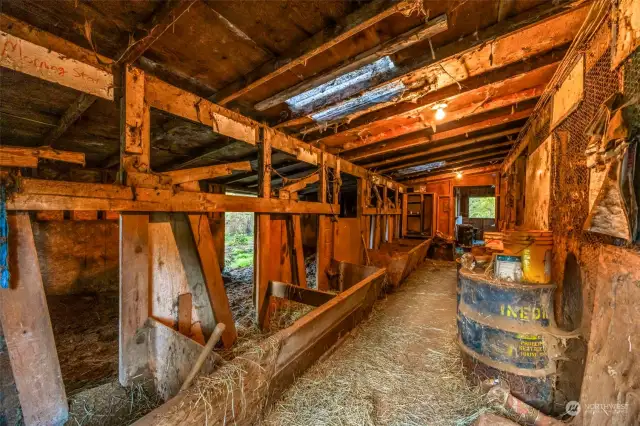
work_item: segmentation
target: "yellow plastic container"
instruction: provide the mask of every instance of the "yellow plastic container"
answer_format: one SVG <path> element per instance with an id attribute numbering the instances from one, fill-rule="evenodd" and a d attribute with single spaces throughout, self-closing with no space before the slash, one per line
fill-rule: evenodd
<path id="1" fill-rule="evenodd" d="M 522 262 L 523 280 L 530 283 L 547 284 L 551 282 L 551 257 L 553 245 L 553 236 L 551 231 L 512 231 L 505 234 L 504 239 L 504 245 L 505 253 L 514 256 L 520 256 Z"/>

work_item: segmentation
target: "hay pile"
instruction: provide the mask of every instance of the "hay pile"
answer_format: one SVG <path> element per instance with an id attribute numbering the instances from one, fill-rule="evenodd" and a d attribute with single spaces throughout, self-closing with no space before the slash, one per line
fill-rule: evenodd
<path id="1" fill-rule="evenodd" d="M 421 268 L 411 276 L 400 290 L 376 306 L 371 318 L 354 331 L 351 337 L 326 360 L 315 365 L 289 389 L 265 420 L 266 425 L 461 425 L 470 424 L 482 413 L 488 411 L 482 391 L 468 384 L 463 375 L 460 353 L 455 343 L 455 266 L 450 262 L 434 262 Z"/>
<path id="2" fill-rule="evenodd" d="M 153 389 L 153 384 L 150 380 L 124 388 L 116 380 L 105 384 L 85 390 L 72 396 L 69 400 L 69 418 L 65 426 L 83 426 L 96 425 L 105 426 L 128 425 L 142 417 L 164 402 Z"/>

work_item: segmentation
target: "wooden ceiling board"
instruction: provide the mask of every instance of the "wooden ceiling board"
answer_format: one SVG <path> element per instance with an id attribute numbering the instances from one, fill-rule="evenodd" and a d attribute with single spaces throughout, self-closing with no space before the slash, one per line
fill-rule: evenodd
<path id="1" fill-rule="evenodd" d="M 53 128 L 71 103 L 78 97 L 79 93 L 75 90 L 5 68 L 0 68 L 0 75 L 0 108 L 2 120 L 1 143 L 9 145 L 28 146 L 41 144 L 49 130 Z"/>
<path id="2" fill-rule="evenodd" d="M 114 102 L 99 99 L 56 141 L 56 147 L 60 149 L 86 153 L 87 167 L 99 166 L 101 162 L 114 155 L 119 155 L 120 140 L 119 111 Z"/>
<path id="3" fill-rule="evenodd" d="M 90 22 L 92 40 L 99 53 L 112 58 L 125 47 L 127 42 L 127 34 L 137 29 L 140 24 L 149 20 L 161 2 L 151 0 L 125 1 L 97 0 L 93 1 L 79 0 L 2 0 L 2 11 L 32 25 L 68 40 L 84 48 L 92 48 L 85 36 L 85 22 Z"/>
<path id="4" fill-rule="evenodd" d="M 306 1 L 302 2 L 293 0 L 275 1 L 219 1 L 205 0 L 209 7 L 213 8 L 237 27 L 259 45 L 278 55 L 283 54 L 295 44 L 326 27 L 332 25 L 336 19 L 359 7 L 359 3 L 340 0 L 318 1 Z"/>
<path id="5" fill-rule="evenodd" d="M 171 32 L 167 32 L 155 42 L 145 56 L 154 61 L 192 77 L 215 89 L 219 89 L 250 71 L 268 59 L 264 51 L 251 44 L 228 27 L 215 12 L 206 5 L 201 3 L 195 3 L 187 13 L 172 27 Z"/>
<path id="6" fill-rule="evenodd" d="M 395 14 L 403 17 L 405 25 L 397 26 L 392 26 L 386 23 L 387 20 L 383 20 L 325 51 L 321 54 L 311 58 L 304 64 L 299 65 L 284 73 L 272 79 L 268 84 L 264 84 L 238 99 L 251 105 L 268 98 L 311 77 L 319 75 L 340 65 L 345 61 L 386 41 L 421 23 L 415 16 L 406 19 L 400 14 Z M 284 104 L 259 113 L 267 119 L 282 121 L 283 116 L 279 115 L 281 110 L 290 111 Z M 409 22 L 416 25 L 409 26 Z M 286 117 L 292 117 L 290 113 Z"/>

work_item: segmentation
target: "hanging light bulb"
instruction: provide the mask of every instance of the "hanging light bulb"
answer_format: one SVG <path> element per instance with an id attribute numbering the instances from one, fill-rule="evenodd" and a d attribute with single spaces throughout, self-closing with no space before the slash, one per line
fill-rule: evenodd
<path id="1" fill-rule="evenodd" d="M 464 176 L 463 175 L 461 171 L 457 171 L 459 172 L 456 172 L 456 179 L 460 179 Z"/>
<path id="2" fill-rule="evenodd" d="M 446 115 L 445 111 L 444 110 L 447 106 L 448 105 L 444 103 L 440 103 L 432 106 L 432 110 L 436 111 L 435 112 L 435 119 L 438 120 L 442 120 Z"/>

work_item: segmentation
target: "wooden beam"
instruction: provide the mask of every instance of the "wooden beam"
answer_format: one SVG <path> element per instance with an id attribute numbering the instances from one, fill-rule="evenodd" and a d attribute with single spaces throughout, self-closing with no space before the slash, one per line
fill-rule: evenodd
<path id="1" fill-rule="evenodd" d="M 504 142 L 482 146 L 458 152 L 451 152 L 436 156 L 425 156 L 427 157 L 412 162 L 396 165 L 383 169 L 386 172 L 405 169 L 430 163 L 440 161 L 447 161 L 447 167 L 449 164 L 448 160 L 457 158 L 480 152 L 484 152 L 498 148 L 512 147 L 513 141 Z"/>
<path id="2" fill-rule="evenodd" d="M 98 98 L 98 97 L 90 95 L 82 92 L 78 97 L 68 108 L 58 122 L 58 123 L 45 137 L 43 141 L 43 145 L 53 146 L 56 141 L 78 120 L 82 114 L 92 106 Z"/>
<path id="3" fill-rule="evenodd" d="M 133 214 L 127 213 L 120 215 L 120 228 L 119 248 L 120 252 L 119 271 L 120 304 L 119 327 L 119 380 L 122 386 L 129 386 L 135 378 L 147 372 L 149 367 L 144 335 L 141 339 L 139 333 L 150 314 L 150 279 L 149 234 L 148 230 L 149 214 Z"/>
<path id="4" fill-rule="evenodd" d="M 22 191 L 14 194 L 12 198 L 7 201 L 7 210 L 102 210 L 122 212 L 215 212 L 242 212 L 296 214 L 331 214 L 337 212 L 338 206 L 333 206 L 327 203 L 297 201 L 216 194 L 182 192 L 174 193 L 169 189 L 135 188 L 136 199 L 119 199 L 115 198 L 52 194 L 35 194 Z M 60 182 L 66 184 L 71 182 Z"/>
<path id="5" fill-rule="evenodd" d="M 496 68 L 510 64 L 566 44 L 572 40 L 582 23 L 588 11 L 584 1 L 578 0 L 557 5 L 542 4 L 515 17 L 474 33 L 457 41 L 437 49 L 438 58 L 434 59 L 431 53 L 417 55 L 410 48 L 398 54 L 394 61 L 401 64 L 396 70 L 396 76 L 380 83 L 370 90 L 374 90 L 395 82 L 402 82 L 407 90 L 413 90 L 435 80 L 428 90 L 436 90 L 446 86 L 458 83 Z M 330 138 L 320 139 L 329 146 L 337 144 L 332 141 L 340 139 L 339 133 Z M 521 49 L 524 44 L 528 49 Z"/>
<path id="6" fill-rule="evenodd" d="M 318 182 L 320 178 L 319 173 L 314 173 L 314 174 L 283 187 L 280 189 L 280 193 L 284 192 L 289 194 L 297 192 L 303 189 L 307 186 L 312 184 Z"/>
<path id="7" fill-rule="evenodd" d="M 121 100 L 121 160 L 120 164 L 122 170 L 128 173 L 136 172 L 143 173 L 150 173 L 150 133 L 151 129 L 150 114 L 150 107 L 145 98 L 146 77 L 144 71 L 131 66 L 124 66 L 123 70 L 124 94 Z"/>
<path id="8" fill-rule="evenodd" d="M 517 127 L 503 131 L 468 139 L 461 140 L 456 142 L 450 143 L 433 148 L 428 147 L 422 151 L 397 157 L 393 157 L 371 163 L 365 164 L 365 167 L 370 168 L 376 168 L 380 166 L 386 166 L 408 160 L 414 160 L 418 157 L 429 155 L 465 147 L 480 142 L 487 141 L 510 136 L 511 135 L 518 134 L 521 128 Z M 384 172 L 386 170 L 394 170 L 391 168 L 384 168 L 376 169 L 380 172 Z"/>
<path id="9" fill-rule="evenodd" d="M 501 159 L 505 157 L 509 153 L 509 149 L 503 149 L 496 152 L 485 153 L 478 155 L 465 157 L 463 158 L 456 155 L 455 160 L 446 162 L 446 163 L 442 168 L 426 172 L 424 171 L 399 176 L 405 179 L 411 179 L 433 174 L 435 172 L 440 172 L 446 170 L 457 169 L 460 167 L 469 165 L 467 163 L 473 162 L 474 164 L 478 163 L 478 160 L 483 160 L 483 162 L 491 161 Z M 483 150 L 474 150 L 476 153 Z M 490 147 L 487 149 L 491 149 L 494 147 Z"/>
<path id="10" fill-rule="evenodd" d="M 326 28 L 299 44 L 289 53 L 280 58 L 269 61 L 250 73 L 241 80 L 233 83 L 215 94 L 214 100 L 217 104 L 225 105 L 273 79 L 282 74 L 292 70 L 299 66 L 305 67 L 308 60 L 328 50 L 347 39 L 398 12 L 405 10 L 412 2 L 404 0 L 399 2 L 385 0 L 375 0 L 343 18 L 333 28 Z"/>
<path id="11" fill-rule="evenodd" d="M 2 46 L 2 53 L 0 57 L 0 66 L 4 67 L 55 83 L 86 93 L 113 101 L 113 90 L 114 86 L 113 77 L 110 73 L 91 65 L 81 62 L 72 58 L 63 56 L 56 52 L 22 39 L 16 37 L 4 32 L 0 32 L 0 46 Z"/>
<path id="12" fill-rule="evenodd" d="M 48 147 L 20 147 L 4 145 L 0 147 L 0 166 L 13 167 L 28 167 L 37 168 L 38 159 L 44 159 L 69 163 L 76 164 L 85 165 L 85 153 L 56 150 Z M 12 165 L 12 163 L 22 163 L 25 165 Z M 33 160 L 35 157 L 35 163 Z"/>
<path id="13" fill-rule="evenodd" d="M 177 20 L 188 12 L 191 6 L 199 0 L 177 0 L 175 1 L 166 1 L 160 11 L 154 15 L 148 26 L 148 31 L 137 40 L 131 43 L 118 58 L 117 63 L 122 64 L 130 64 L 134 62 L 144 54 L 151 46 L 155 41 L 174 25 Z"/>
<path id="14" fill-rule="evenodd" d="M 362 138 L 360 134 L 349 131 L 349 135 L 344 135 L 343 146 L 344 151 L 356 149 L 422 130 L 444 125 L 457 121 L 464 118 L 513 105 L 537 98 L 544 92 L 546 82 L 537 86 L 498 96 L 492 96 L 488 93 L 485 98 L 453 111 L 448 111 L 444 119 L 438 121 L 433 117 L 434 111 L 423 111 L 415 117 L 405 118 L 393 125 L 383 126 L 381 131 L 374 134 L 366 133 L 367 137 Z M 335 140 L 333 135 L 325 138 Z M 321 138 L 320 142 L 325 141 Z"/>
<path id="15" fill-rule="evenodd" d="M 11 277 L 9 289 L 0 289 L 0 320 L 17 390 L 24 422 L 28 425 L 63 424 L 68 418 L 68 407 L 52 327 L 29 216 L 28 212 L 20 212 L 16 214 L 9 214 L 7 218 L 10 231 L 8 245 Z"/>
<path id="16" fill-rule="evenodd" d="M 434 36 L 448 30 L 447 17 L 445 13 L 418 27 L 407 31 L 343 62 L 329 71 L 317 76 L 307 79 L 296 85 L 278 93 L 256 104 L 254 108 L 260 112 L 280 104 L 292 97 L 328 82 L 340 76 L 359 69 L 376 61 L 383 57 L 390 55 L 398 51 L 406 48 L 416 43 L 429 39 Z"/>
<path id="17" fill-rule="evenodd" d="M 443 173 L 441 174 L 437 174 L 430 176 L 413 180 L 409 180 L 404 183 L 410 185 L 431 182 L 456 178 L 457 174 L 455 173 Z M 482 167 L 473 169 L 465 170 L 463 175 L 469 175 L 487 173 L 492 173 L 498 171 L 500 167 L 499 165 L 489 165 L 491 166 Z"/>
<path id="18" fill-rule="evenodd" d="M 464 79 L 464 85 L 451 84 L 436 90 L 430 87 L 423 88 L 405 93 L 406 101 L 395 102 L 388 106 L 380 108 L 376 104 L 369 113 L 360 111 L 346 125 L 350 131 L 361 131 L 367 127 L 380 124 L 400 117 L 409 117 L 414 116 L 424 110 L 430 111 L 435 104 L 448 103 L 466 97 L 471 97 L 475 93 L 485 92 L 489 96 L 512 85 L 521 85 L 528 81 L 536 81 L 543 82 L 548 80 L 551 74 L 566 53 L 567 49 L 562 47 L 526 60 L 515 62 L 497 69 L 491 69 L 487 72 Z M 300 132 L 305 134 L 319 129 L 319 127 L 308 127 Z M 330 128 L 332 123 L 328 123 Z"/>
<path id="19" fill-rule="evenodd" d="M 221 339 L 225 348 L 231 348 L 237 339 L 237 335 L 235 324 L 222 278 L 221 271 L 207 215 L 197 214 L 188 215 L 190 226 L 197 249 L 200 263 L 210 303 L 215 317 L 216 323 L 222 323 L 226 326 Z"/>
<path id="20" fill-rule="evenodd" d="M 514 111 L 506 112 L 501 110 L 490 113 L 480 121 L 458 127 L 431 135 L 427 138 L 423 137 L 413 137 L 399 138 L 379 145 L 367 147 L 354 153 L 344 155 L 344 157 L 352 161 L 359 160 L 379 155 L 391 153 L 395 151 L 406 149 L 455 137 L 497 126 L 526 118 L 532 113 L 533 107 L 523 108 L 516 107 Z"/>
<path id="21" fill-rule="evenodd" d="M 250 144 L 256 145 L 258 131 L 262 131 L 270 136 L 271 144 L 273 148 L 293 156 L 298 160 L 310 164 L 315 165 L 319 164 L 321 152 L 327 152 L 301 141 L 213 103 L 208 100 L 168 84 L 151 76 L 147 75 L 145 88 L 146 92 L 146 100 L 149 106 L 192 121 L 211 126 L 214 131 Z M 378 175 L 373 175 L 365 169 L 340 158 L 342 172 L 358 177 L 378 179 L 383 184 L 390 182 L 397 187 L 398 183 Z M 338 157 L 332 154 L 327 154 L 327 163 L 329 167 L 336 167 Z"/>
<path id="22" fill-rule="evenodd" d="M 173 185 L 196 181 L 231 175 L 233 171 L 251 171 L 251 165 L 249 161 L 241 161 L 243 162 L 238 162 L 188 169 L 177 170 L 163 173 L 163 175 L 170 176 Z"/>

